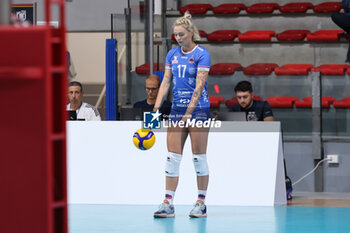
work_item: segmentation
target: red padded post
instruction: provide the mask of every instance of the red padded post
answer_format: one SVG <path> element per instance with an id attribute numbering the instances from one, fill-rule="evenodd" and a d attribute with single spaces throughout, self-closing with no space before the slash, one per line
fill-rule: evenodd
<path id="1" fill-rule="evenodd" d="M 3 109 L 11 109 L 11 114 L 0 114 L 0 138 L 1 142 L 0 167 L 0 184 L 4 191 L 0 192 L 1 208 L 3 214 L 0 219 L 0 232 L 21 233 L 25 232 L 46 233 L 68 233 L 67 212 L 66 145 L 66 113 L 65 108 L 67 96 L 67 64 L 65 34 L 64 0 L 46 1 L 46 26 L 25 28 L 8 26 L 0 26 L 0 99 Z M 60 26 L 57 30 L 49 26 L 51 8 L 53 4 L 59 5 L 60 15 Z"/>

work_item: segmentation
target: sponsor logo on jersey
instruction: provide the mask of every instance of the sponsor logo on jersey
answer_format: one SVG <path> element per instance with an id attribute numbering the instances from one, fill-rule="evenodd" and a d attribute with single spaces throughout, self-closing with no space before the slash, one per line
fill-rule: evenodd
<path id="1" fill-rule="evenodd" d="M 172 64 L 174 64 L 178 63 L 177 56 L 174 56 L 174 59 L 172 60 Z"/>
<path id="2" fill-rule="evenodd" d="M 190 68 L 189 70 L 189 74 L 194 75 L 196 72 L 196 68 Z"/>
<path id="3" fill-rule="evenodd" d="M 191 86 L 194 82 L 196 80 L 193 78 L 189 78 L 189 81 L 188 81 Z"/>
<path id="4" fill-rule="evenodd" d="M 190 102 L 190 100 L 188 99 L 180 99 L 180 101 L 179 102 L 183 104 L 186 104 Z"/>

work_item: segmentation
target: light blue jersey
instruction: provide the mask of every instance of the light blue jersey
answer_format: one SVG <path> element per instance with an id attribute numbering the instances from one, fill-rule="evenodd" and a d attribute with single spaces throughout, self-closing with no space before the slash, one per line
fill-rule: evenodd
<path id="1" fill-rule="evenodd" d="M 209 71 L 210 67 L 210 54 L 204 47 L 197 45 L 192 51 L 188 52 L 183 52 L 181 46 L 171 49 L 168 53 L 166 59 L 166 64 L 165 69 L 172 69 L 174 87 L 173 90 L 173 99 L 172 110 L 181 112 L 185 112 L 189 103 L 190 103 L 194 90 L 196 86 L 196 77 L 198 71 Z M 194 112 L 202 110 L 209 110 L 210 105 L 207 92 L 207 84 L 206 82 L 203 92 Z"/>

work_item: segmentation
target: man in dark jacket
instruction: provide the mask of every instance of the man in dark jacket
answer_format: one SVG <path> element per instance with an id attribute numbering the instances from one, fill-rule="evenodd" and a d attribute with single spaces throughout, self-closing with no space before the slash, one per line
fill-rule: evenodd
<path id="1" fill-rule="evenodd" d="M 349 4 L 350 6 L 350 0 L 342 0 L 342 7 L 344 10 L 344 12 L 337 12 L 333 13 L 331 17 L 334 23 L 336 24 L 341 28 L 349 35 L 350 35 L 350 9 Z M 350 43 L 348 48 L 346 60 L 345 62 L 350 63 Z"/>

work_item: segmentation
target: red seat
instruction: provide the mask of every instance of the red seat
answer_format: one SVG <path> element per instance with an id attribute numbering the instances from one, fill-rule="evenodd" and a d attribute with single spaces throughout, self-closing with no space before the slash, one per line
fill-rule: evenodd
<path id="1" fill-rule="evenodd" d="M 272 38 L 275 34 L 275 31 L 269 30 L 261 30 L 257 31 L 248 31 L 242 34 L 239 34 L 238 37 L 239 41 L 271 41 L 271 36 Z"/>
<path id="2" fill-rule="evenodd" d="M 346 70 L 346 69 L 350 68 L 350 65 L 344 64 L 325 64 L 314 68 L 313 70 L 316 71 L 320 71 L 322 75 L 344 75 Z"/>
<path id="3" fill-rule="evenodd" d="M 340 100 L 336 100 L 333 102 L 333 106 L 336 108 L 350 108 L 350 97 L 345 97 L 347 98 L 344 98 Z"/>
<path id="4" fill-rule="evenodd" d="M 206 37 L 207 35 L 207 33 L 203 30 L 198 30 L 198 31 L 200 35 L 200 37 Z"/>
<path id="5" fill-rule="evenodd" d="M 225 104 L 227 108 L 229 108 L 235 105 L 239 104 L 237 98 L 238 97 L 232 97 L 232 98 L 225 101 Z M 259 96 L 253 96 L 253 100 L 261 100 L 263 99 Z"/>
<path id="6" fill-rule="evenodd" d="M 227 75 L 234 74 L 236 70 L 237 71 L 240 71 L 244 68 L 238 63 L 218 63 L 216 64 L 211 66 L 210 69 L 209 74 L 214 75 Z"/>
<path id="7" fill-rule="evenodd" d="M 212 108 L 212 107 L 216 108 L 220 107 L 220 104 L 224 103 L 225 100 L 224 97 L 220 96 L 209 96 L 210 107 Z"/>
<path id="8" fill-rule="evenodd" d="M 312 64 L 287 64 L 280 67 L 275 68 L 274 72 L 275 72 L 276 75 L 308 75 L 308 73 L 312 70 L 313 66 Z"/>
<path id="9" fill-rule="evenodd" d="M 208 35 L 207 34 L 204 30 L 198 30 L 200 37 L 204 38 Z M 176 41 L 174 34 L 173 33 L 171 37 L 173 41 Z"/>
<path id="10" fill-rule="evenodd" d="M 279 7 L 280 12 L 285 13 L 305 13 L 308 9 L 312 8 L 312 3 L 308 2 L 299 2 L 295 3 L 289 3 Z"/>
<path id="11" fill-rule="evenodd" d="M 323 2 L 325 3 L 321 3 L 317 5 L 314 5 L 313 7 L 313 11 L 319 13 L 337 12 L 340 11 L 341 7 L 341 2 Z"/>
<path id="12" fill-rule="evenodd" d="M 344 31 L 342 30 L 320 30 L 312 33 L 307 34 L 307 40 L 312 41 L 339 41 L 339 34 L 344 34 Z"/>
<path id="13" fill-rule="evenodd" d="M 274 63 L 256 63 L 244 68 L 243 69 L 244 74 L 249 75 L 270 75 L 278 65 Z"/>
<path id="14" fill-rule="evenodd" d="M 189 11 L 189 13 L 193 15 L 194 14 L 205 14 L 208 10 L 212 9 L 212 5 L 210 4 L 189 4 L 180 8 L 180 13 L 183 14 L 187 11 Z"/>
<path id="15" fill-rule="evenodd" d="M 312 97 L 307 97 L 300 100 L 296 100 L 294 103 L 297 108 L 311 108 L 312 106 Z M 331 104 L 335 101 L 335 98 L 333 97 L 321 97 L 321 102 L 322 108 L 329 108 Z"/>
<path id="16" fill-rule="evenodd" d="M 279 8 L 279 5 L 276 3 L 257 3 L 252 5 L 246 8 L 247 13 L 253 14 L 266 13 L 272 13 L 274 10 Z"/>
<path id="17" fill-rule="evenodd" d="M 269 97 L 265 99 L 270 105 L 273 108 L 293 108 L 293 105 L 295 101 L 299 99 L 298 97 L 286 96 L 276 96 L 274 97 Z"/>
<path id="18" fill-rule="evenodd" d="M 276 38 L 280 41 L 300 41 L 305 39 L 308 33 L 310 33 L 310 31 L 308 30 L 287 30 L 280 33 L 276 34 Z"/>
<path id="19" fill-rule="evenodd" d="M 207 35 L 207 40 L 210 41 L 233 41 L 240 33 L 240 31 L 236 30 L 217 30 Z"/>
<path id="20" fill-rule="evenodd" d="M 145 64 L 139 66 L 135 69 L 137 74 L 149 74 L 150 72 L 150 65 L 149 63 L 145 63 Z M 154 63 L 153 68 L 154 71 L 156 71 L 164 70 L 164 64 L 160 63 L 159 66 L 159 70 L 157 68 L 157 63 Z"/>
<path id="21" fill-rule="evenodd" d="M 229 4 L 222 4 L 218 6 L 214 7 L 212 9 L 215 14 L 238 14 L 241 10 L 245 8 L 245 5 L 243 4 L 233 4 L 227 3 Z"/>

